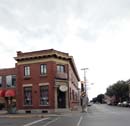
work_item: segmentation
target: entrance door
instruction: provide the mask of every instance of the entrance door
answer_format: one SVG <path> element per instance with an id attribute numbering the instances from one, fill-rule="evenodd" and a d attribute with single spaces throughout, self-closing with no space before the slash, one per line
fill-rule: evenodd
<path id="1" fill-rule="evenodd" d="M 57 90 L 57 98 L 58 102 L 57 100 L 58 106 L 58 108 L 66 108 L 66 93 L 61 91 L 58 89 Z"/>

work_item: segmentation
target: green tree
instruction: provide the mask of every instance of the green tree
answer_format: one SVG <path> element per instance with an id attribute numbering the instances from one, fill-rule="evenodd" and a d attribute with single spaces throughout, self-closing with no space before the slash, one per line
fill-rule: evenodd
<path id="1" fill-rule="evenodd" d="M 106 91 L 106 95 L 111 96 L 115 95 L 114 94 L 113 86 L 112 85 L 108 87 Z"/>
<path id="2" fill-rule="evenodd" d="M 97 97 L 97 101 L 102 104 L 103 103 L 104 95 L 105 94 L 99 94 Z"/>
<path id="3" fill-rule="evenodd" d="M 120 101 L 121 102 L 126 100 L 127 102 L 129 99 L 129 88 L 128 84 L 124 81 L 118 81 L 118 82 L 108 87 L 106 91 L 106 95 L 111 96 L 109 97 L 114 96 L 116 97 L 116 101 L 119 102 Z"/>

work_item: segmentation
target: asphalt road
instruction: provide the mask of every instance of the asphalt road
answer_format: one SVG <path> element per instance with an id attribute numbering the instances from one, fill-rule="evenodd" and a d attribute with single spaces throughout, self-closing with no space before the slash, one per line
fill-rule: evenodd
<path id="1" fill-rule="evenodd" d="M 0 126 L 130 126 L 130 108 L 119 107 L 104 105 L 99 104 L 95 104 L 95 105 L 90 106 L 87 113 L 75 112 L 71 113 L 67 113 L 63 115 L 49 116 L 45 117 L 47 118 L 35 117 L 25 117 L 11 118 L 5 117 L 7 118 L 0 117 Z"/>
<path id="2" fill-rule="evenodd" d="M 92 107 L 88 109 L 88 111 L 87 115 L 84 115 L 83 119 L 80 125 L 81 126 L 130 126 L 130 108 L 120 107 L 112 106 L 97 104 L 98 105 L 93 105 Z"/>
<path id="3" fill-rule="evenodd" d="M 24 115 L 26 116 L 21 115 L 23 116 L 18 115 L 6 116 L 4 114 L 3 118 L 1 115 L 0 118 L 0 126 L 79 126 L 79 122 L 81 121 L 81 117 L 82 113 L 80 112 L 73 112 L 71 113 L 66 113 L 63 115 L 45 115 L 45 117 L 37 116 L 33 116 L 29 115 L 31 116 Z"/>

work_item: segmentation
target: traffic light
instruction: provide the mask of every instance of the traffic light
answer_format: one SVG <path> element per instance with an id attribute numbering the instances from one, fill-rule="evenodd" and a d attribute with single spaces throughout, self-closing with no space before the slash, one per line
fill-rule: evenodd
<path id="1" fill-rule="evenodd" d="M 86 92 L 84 91 L 82 92 L 81 93 L 81 97 L 82 97 L 86 96 Z"/>
<path id="2" fill-rule="evenodd" d="M 81 92 L 85 91 L 84 90 L 84 84 L 82 80 L 81 85 Z"/>

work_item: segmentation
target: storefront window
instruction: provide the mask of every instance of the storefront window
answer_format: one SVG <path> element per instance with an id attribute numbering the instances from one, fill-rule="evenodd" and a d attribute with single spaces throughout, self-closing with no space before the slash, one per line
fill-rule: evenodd
<path id="1" fill-rule="evenodd" d="M 49 104 L 48 91 L 48 85 L 44 85 L 46 86 L 40 86 L 40 105 L 48 105 Z"/>
<path id="2" fill-rule="evenodd" d="M 24 87 L 24 105 L 32 105 L 32 87 Z"/>

